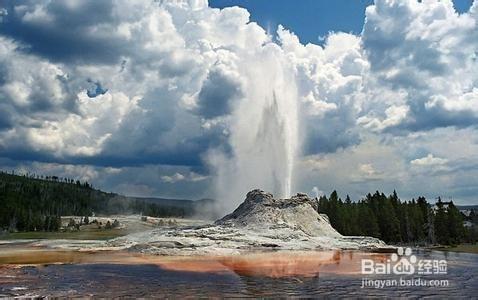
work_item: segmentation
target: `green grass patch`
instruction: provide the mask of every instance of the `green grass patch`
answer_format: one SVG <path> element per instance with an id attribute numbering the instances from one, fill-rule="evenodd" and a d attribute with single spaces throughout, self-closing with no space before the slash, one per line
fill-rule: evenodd
<path id="1" fill-rule="evenodd" d="M 458 252 L 462 252 L 478 254 L 478 244 L 460 244 L 460 245 L 449 247 L 442 247 L 436 249 L 438 250 L 447 251 Z"/>
<path id="2" fill-rule="evenodd" d="M 84 240 L 106 240 L 111 239 L 131 233 L 124 229 L 93 229 L 91 230 L 70 231 L 48 232 L 21 232 L 9 233 L 4 235 L 0 235 L 0 240 L 28 239 L 61 239 Z"/>

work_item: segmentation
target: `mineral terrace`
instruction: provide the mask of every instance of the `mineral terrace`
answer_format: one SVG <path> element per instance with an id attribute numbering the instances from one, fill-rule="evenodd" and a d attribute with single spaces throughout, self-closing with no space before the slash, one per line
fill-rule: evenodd
<path id="1" fill-rule="evenodd" d="M 376 238 L 359 236 L 342 236 L 331 226 L 327 216 L 317 212 L 318 204 L 317 199 L 312 199 L 304 194 L 298 194 L 288 199 L 275 199 L 271 194 L 256 189 L 247 194 L 245 201 L 233 212 L 212 224 L 197 226 L 182 226 L 154 229 L 150 231 L 132 234 L 106 242 L 105 248 L 126 250 L 152 254 L 169 255 L 217 255 L 238 254 L 254 250 L 264 250 L 268 249 L 283 250 L 317 250 L 338 249 L 379 250 L 389 248 L 384 242 Z"/>

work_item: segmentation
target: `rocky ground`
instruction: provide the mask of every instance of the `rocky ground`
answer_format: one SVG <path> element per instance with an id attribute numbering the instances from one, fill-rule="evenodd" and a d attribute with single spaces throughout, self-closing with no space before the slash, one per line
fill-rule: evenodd
<path id="1" fill-rule="evenodd" d="M 231 254 L 237 254 L 252 250 L 268 249 L 285 250 L 356 249 L 361 250 L 378 250 L 388 248 L 382 240 L 370 237 L 350 237 L 341 235 L 330 225 L 327 216 L 317 213 L 317 200 L 309 198 L 306 194 L 299 194 L 288 199 L 275 199 L 271 194 L 258 190 L 253 190 L 247 194 L 245 201 L 233 212 L 212 224 L 200 226 L 182 226 L 154 229 L 150 231 L 133 234 L 112 240 L 107 243 L 109 247 L 120 248 L 135 251 L 165 255 Z"/>

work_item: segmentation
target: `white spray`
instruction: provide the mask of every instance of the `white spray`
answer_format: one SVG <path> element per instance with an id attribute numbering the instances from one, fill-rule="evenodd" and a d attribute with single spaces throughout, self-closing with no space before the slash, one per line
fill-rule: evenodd
<path id="1" fill-rule="evenodd" d="M 242 66 L 242 71 L 245 75 L 244 96 L 237 104 L 232 115 L 229 140 L 232 153 L 225 154 L 216 151 L 212 152 L 209 158 L 212 165 L 216 170 L 216 196 L 220 203 L 222 212 L 229 212 L 244 200 L 246 193 L 256 187 L 272 193 L 277 197 L 289 197 L 292 192 L 294 164 L 296 158 L 298 146 L 298 98 L 294 72 L 281 51 L 276 45 L 270 44 L 265 46 L 263 52 L 248 64 Z"/>

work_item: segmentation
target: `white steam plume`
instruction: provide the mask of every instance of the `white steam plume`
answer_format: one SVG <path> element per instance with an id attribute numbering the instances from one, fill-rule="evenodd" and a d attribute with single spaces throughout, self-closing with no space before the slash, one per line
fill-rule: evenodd
<path id="1" fill-rule="evenodd" d="M 291 193 L 293 182 L 293 171 L 298 149 L 298 97 L 294 71 L 277 45 L 267 44 L 261 54 L 246 61 L 250 62 L 241 67 L 246 79 L 244 90 L 244 96 L 233 109 L 229 141 L 232 153 L 226 153 L 215 151 L 211 152 L 210 161 L 216 171 L 216 196 L 220 203 L 222 212 L 229 212 L 242 202 L 247 192 L 254 188 L 258 188 L 271 192 L 277 197 L 288 197 Z"/>

